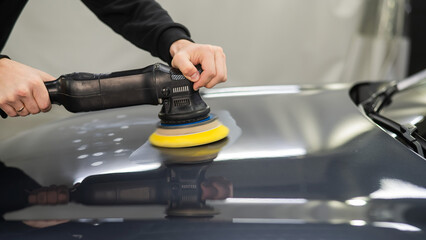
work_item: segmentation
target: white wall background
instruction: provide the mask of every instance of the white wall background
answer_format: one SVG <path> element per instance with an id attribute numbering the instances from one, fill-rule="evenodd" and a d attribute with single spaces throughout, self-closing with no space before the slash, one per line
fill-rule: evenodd
<path id="1" fill-rule="evenodd" d="M 338 82 L 351 39 L 357 27 L 362 10 L 363 0 L 242 0 L 159 0 L 163 7 L 168 10 L 174 20 L 188 26 L 195 41 L 202 43 L 208 43 L 222 46 L 227 54 L 229 73 L 229 81 L 225 86 L 291 83 Z M 13 59 L 43 70 L 55 76 L 75 71 L 106 72 L 142 67 L 159 61 L 126 41 L 102 23 L 79 1 L 38 0 L 29 2 L 19 20 L 3 52 L 10 55 Z"/>

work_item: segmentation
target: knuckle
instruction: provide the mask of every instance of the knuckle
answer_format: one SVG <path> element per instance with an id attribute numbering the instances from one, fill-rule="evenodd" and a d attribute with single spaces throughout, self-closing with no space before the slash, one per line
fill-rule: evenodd
<path id="1" fill-rule="evenodd" d="M 190 66 L 184 66 L 180 69 L 181 71 L 184 75 L 189 75 L 189 76 L 193 74 L 195 72 L 193 68 Z"/>
<path id="2" fill-rule="evenodd" d="M 16 96 L 21 97 L 27 97 L 30 93 L 30 91 L 28 87 L 20 86 L 22 87 L 18 87 L 15 92 L 16 94 Z"/>
<path id="3" fill-rule="evenodd" d="M 216 49 L 216 51 L 220 53 L 224 53 L 223 48 L 219 46 L 217 46 Z"/>
<path id="4" fill-rule="evenodd" d="M 4 99 L 4 103 L 7 104 L 11 104 L 16 102 L 17 100 L 18 102 L 18 96 L 16 94 L 12 94 L 8 96 Z"/>
<path id="5" fill-rule="evenodd" d="M 27 81 L 28 85 L 31 86 L 36 86 L 40 84 L 41 80 L 39 76 L 35 75 L 30 77 L 29 78 Z"/>
<path id="6" fill-rule="evenodd" d="M 39 106 L 42 112 L 43 111 L 44 112 L 50 110 L 50 105 L 51 107 L 50 103 L 41 103 L 43 104 L 39 104 L 41 105 Z"/>
<path id="7" fill-rule="evenodd" d="M 218 78 L 220 82 L 226 82 L 227 80 L 227 76 L 224 74 L 220 74 L 219 76 L 218 74 Z"/>
<path id="8" fill-rule="evenodd" d="M 172 59 L 171 63 L 173 67 L 178 67 L 180 63 L 182 58 L 180 54 L 176 54 Z"/>
<path id="9" fill-rule="evenodd" d="M 187 58 L 186 54 L 180 53 L 178 53 L 173 57 L 172 62 L 175 63 L 177 65 L 185 60 L 185 58 Z"/>
<path id="10" fill-rule="evenodd" d="M 207 76 L 210 78 L 212 78 L 216 76 L 216 71 L 212 70 L 211 70 L 207 72 Z"/>
<path id="11" fill-rule="evenodd" d="M 212 54 L 213 53 L 215 52 L 216 48 L 215 46 L 209 45 L 208 44 L 209 50 Z"/>
<path id="12" fill-rule="evenodd" d="M 226 60 L 227 58 L 225 53 L 223 52 L 222 51 L 221 56 L 222 58 Z"/>
<path id="13" fill-rule="evenodd" d="M 214 53 L 215 49 L 214 50 L 214 46 L 206 44 L 207 45 L 202 45 L 204 46 L 200 49 L 202 49 L 207 52 L 210 53 Z"/>
<path id="14" fill-rule="evenodd" d="M 178 60 L 183 58 L 183 54 L 180 52 L 179 52 L 175 54 L 173 58 L 173 60 Z"/>

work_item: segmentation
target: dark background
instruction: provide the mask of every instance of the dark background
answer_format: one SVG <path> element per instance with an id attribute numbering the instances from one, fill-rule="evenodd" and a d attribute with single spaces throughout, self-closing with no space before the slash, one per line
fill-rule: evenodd
<path id="1" fill-rule="evenodd" d="M 411 0 L 411 6 L 412 10 L 410 15 L 409 32 L 411 43 L 410 57 L 409 66 L 409 75 L 411 75 L 422 70 L 426 68 L 426 0 Z"/>

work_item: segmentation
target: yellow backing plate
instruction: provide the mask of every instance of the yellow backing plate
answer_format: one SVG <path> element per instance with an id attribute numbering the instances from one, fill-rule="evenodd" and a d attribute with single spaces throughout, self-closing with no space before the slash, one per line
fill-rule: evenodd
<path id="1" fill-rule="evenodd" d="M 218 141 L 228 136 L 229 130 L 226 126 L 220 124 L 218 127 L 202 132 L 192 134 L 173 136 L 169 136 L 161 135 L 155 132 L 150 136 L 149 140 L 151 144 L 158 147 L 175 148 L 180 148 L 197 146 L 206 144 Z"/>

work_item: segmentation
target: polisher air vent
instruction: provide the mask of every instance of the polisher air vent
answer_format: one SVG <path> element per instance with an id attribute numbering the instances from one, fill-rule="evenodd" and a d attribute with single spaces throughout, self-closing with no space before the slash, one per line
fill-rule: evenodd
<path id="1" fill-rule="evenodd" d="M 173 89 L 173 93 L 189 92 L 189 87 L 187 86 L 182 86 L 180 87 L 174 87 Z"/>
<path id="2" fill-rule="evenodd" d="M 173 105 L 176 107 L 178 107 L 190 105 L 190 100 L 187 98 L 183 99 L 179 99 L 173 100 Z"/>
<path id="3" fill-rule="evenodd" d="M 171 79 L 174 80 L 184 80 L 186 79 L 179 70 L 173 69 L 170 70 L 171 75 Z"/>

